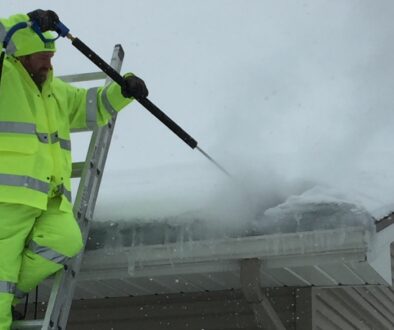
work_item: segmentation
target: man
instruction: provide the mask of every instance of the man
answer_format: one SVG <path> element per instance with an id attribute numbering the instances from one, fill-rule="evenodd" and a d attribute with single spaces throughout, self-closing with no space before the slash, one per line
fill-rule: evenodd
<path id="1" fill-rule="evenodd" d="M 80 230 L 73 216 L 70 192 L 71 158 L 70 130 L 105 125 L 114 114 L 131 102 L 131 98 L 145 98 L 149 93 L 143 81 L 132 74 L 125 75 L 125 85 L 121 87 L 114 83 L 104 88 L 86 90 L 74 87 L 53 77 L 51 60 L 55 53 L 55 46 L 53 42 L 44 44 L 31 27 L 16 31 L 7 49 L 7 56 L 4 61 L 0 86 L 0 330 L 9 330 L 12 322 L 11 306 L 16 303 L 45 278 L 64 267 L 68 260 L 79 252 L 83 246 Z M 0 41 L 4 37 L 7 31 L 17 23 L 32 20 L 37 21 L 46 38 L 53 38 L 48 30 L 53 30 L 59 19 L 53 11 L 36 10 L 26 15 L 20 14 L 0 20 Z"/>

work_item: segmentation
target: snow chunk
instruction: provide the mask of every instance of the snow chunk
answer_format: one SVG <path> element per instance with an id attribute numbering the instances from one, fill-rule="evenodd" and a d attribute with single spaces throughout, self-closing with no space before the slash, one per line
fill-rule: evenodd
<path id="1" fill-rule="evenodd" d="M 339 228 L 353 226 L 362 226 L 373 230 L 374 226 L 374 220 L 364 207 L 353 202 L 343 193 L 328 187 L 320 186 L 316 186 L 297 196 L 291 196 L 283 203 L 265 211 L 260 221 L 256 222 L 256 227 L 259 232 L 270 233 L 293 232 L 299 232 Z"/>

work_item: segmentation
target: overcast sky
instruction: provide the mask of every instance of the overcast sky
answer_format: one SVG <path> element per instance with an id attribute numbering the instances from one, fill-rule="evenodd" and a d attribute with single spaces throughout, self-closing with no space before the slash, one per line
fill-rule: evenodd
<path id="1" fill-rule="evenodd" d="M 144 79 L 150 90 L 150 99 L 194 137 L 202 147 L 262 199 L 278 193 L 288 195 L 299 189 L 300 182 L 322 182 L 354 193 L 355 199 L 367 194 L 366 208 L 374 211 L 394 202 L 394 149 L 393 73 L 394 2 L 387 0 L 307 0 L 303 1 L 281 0 L 211 0 L 201 1 L 183 0 L 153 1 L 114 0 L 22 1 L 1 0 L 0 9 L 3 16 L 38 8 L 55 10 L 66 26 L 105 59 L 109 59 L 114 44 L 121 43 L 126 53 L 122 72 L 132 71 Z M 130 177 L 146 169 L 157 183 L 168 168 L 173 180 L 178 180 L 176 170 L 185 164 L 196 169 L 193 185 L 179 188 L 203 196 L 214 175 L 201 169 L 205 161 L 197 151 L 193 151 L 140 106 L 134 103 L 120 114 L 111 150 L 104 187 L 109 192 L 110 175 L 124 175 Z M 58 41 L 58 52 L 54 60 L 55 73 L 60 75 L 97 70 L 65 39 Z M 145 193 L 150 195 L 155 190 L 171 190 L 171 183 L 161 183 Z M 73 146 L 78 153 L 79 142 L 74 139 Z M 140 195 L 136 189 L 130 198 Z M 184 174 L 179 178 L 187 183 Z"/>

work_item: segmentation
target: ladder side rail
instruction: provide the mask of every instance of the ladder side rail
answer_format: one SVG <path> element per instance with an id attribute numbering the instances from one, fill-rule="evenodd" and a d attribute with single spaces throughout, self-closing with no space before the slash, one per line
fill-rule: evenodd
<path id="1" fill-rule="evenodd" d="M 55 305 L 60 288 L 60 286 L 65 275 L 65 271 L 58 271 L 55 275 L 54 283 L 52 284 L 52 288 L 48 302 L 45 316 L 40 328 L 38 329 L 51 329 L 51 321 L 49 311 L 53 310 Z"/>
<path id="2" fill-rule="evenodd" d="M 80 225 L 84 244 L 85 246 L 88 239 L 90 225 L 93 215 L 95 203 L 97 198 L 101 175 L 103 166 L 101 166 L 98 158 L 102 158 L 101 162 L 105 162 L 106 156 L 108 151 L 110 138 L 112 137 L 112 133 L 109 135 L 110 129 L 96 131 L 98 136 L 92 137 L 92 141 L 96 141 L 94 145 L 94 156 L 91 160 L 87 162 L 88 174 L 87 178 L 91 179 L 85 181 L 83 186 L 80 186 L 80 192 L 78 200 L 75 205 L 80 205 L 80 208 L 76 207 L 76 216 Z M 83 257 L 83 251 L 74 258 L 74 259 L 64 273 L 64 278 L 58 289 L 62 291 L 56 295 L 58 302 L 53 309 L 52 315 L 46 323 L 50 326 L 42 329 L 65 329 L 72 302 L 73 294 L 76 282 L 75 276 L 79 273 Z M 104 152 L 98 151 L 101 146 Z M 97 169 L 101 169 L 98 176 Z"/>
<path id="3" fill-rule="evenodd" d="M 98 194 L 103 166 L 99 164 L 104 165 L 109 146 L 109 142 L 112 136 L 112 130 L 106 128 L 97 138 L 98 142 L 95 145 L 95 156 L 96 156 L 93 167 L 91 167 L 89 172 L 91 180 L 88 180 L 88 184 L 85 187 L 78 215 L 84 244 L 85 246 L 89 236 L 90 225 L 93 218 L 94 209 Z M 80 252 L 74 259 L 67 270 L 65 271 L 64 280 L 60 287 L 61 293 L 60 301 L 56 307 L 60 311 L 54 316 L 59 318 L 56 323 L 52 318 L 50 321 L 50 329 L 65 329 L 70 311 L 76 283 L 76 277 L 80 270 L 83 258 L 83 252 Z M 105 149 L 104 145 L 102 151 L 98 150 L 104 142 L 108 143 L 108 145 Z M 100 170 L 100 174 L 97 174 L 97 170 Z M 98 162 L 101 157 L 102 161 Z M 102 157 L 104 153 L 106 157 Z"/>
<path id="4" fill-rule="evenodd" d="M 74 214 L 81 228 L 84 245 L 86 245 L 89 233 L 90 225 L 93 215 L 99 188 L 116 120 L 116 116 L 114 116 L 107 125 L 96 129 L 93 132 L 86 160 L 74 205 Z M 53 305 L 49 306 L 53 310 L 47 310 L 42 329 L 44 330 L 52 329 L 61 330 L 65 329 L 71 306 L 76 282 L 76 278 L 81 266 L 83 255 L 83 250 L 71 261 L 60 280 L 59 285 L 53 287 L 54 292 L 50 294 L 53 299 Z M 123 50 L 120 45 L 116 45 L 111 62 L 115 70 L 120 71 L 123 58 Z M 106 85 L 110 82 L 110 78 L 107 78 Z"/>

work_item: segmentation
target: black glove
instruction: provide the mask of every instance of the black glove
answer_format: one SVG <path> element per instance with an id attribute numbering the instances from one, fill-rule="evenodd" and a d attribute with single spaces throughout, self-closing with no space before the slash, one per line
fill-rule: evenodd
<path id="1" fill-rule="evenodd" d="M 123 85 L 121 91 L 122 95 L 126 98 L 130 98 L 133 97 L 138 99 L 139 98 L 146 98 L 148 95 L 148 90 L 143 80 L 134 75 L 126 75 L 124 78 L 125 83 Z"/>
<path id="2" fill-rule="evenodd" d="M 59 17 L 58 16 L 54 11 L 48 10 L 45 11 L 40 9 L 37 9 L 27 14 L 29 17 L 31 21 L 36 21 L 42 32 L 44 32 L 50 30 L 54 31 L 56 30 L 56 26 L 59 21 Z"/>

